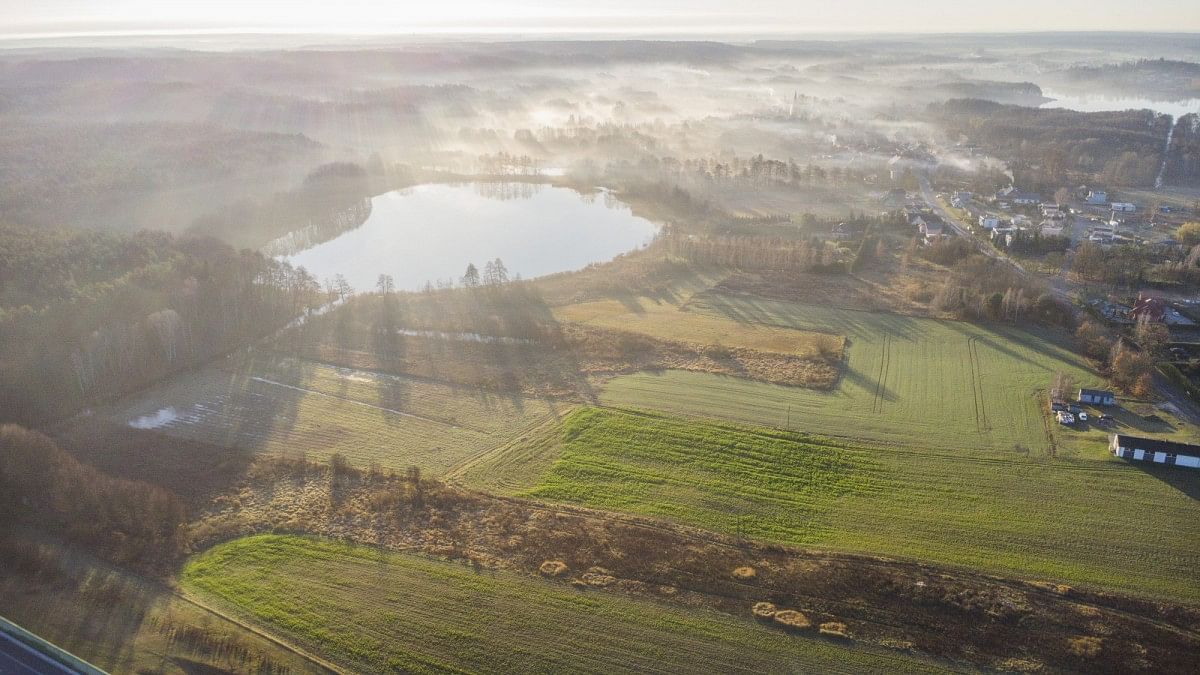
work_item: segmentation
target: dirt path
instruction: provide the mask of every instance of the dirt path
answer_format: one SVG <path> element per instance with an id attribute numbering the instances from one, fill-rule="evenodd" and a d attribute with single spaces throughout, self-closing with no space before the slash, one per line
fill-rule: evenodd
<path id="1" fill-rule="evenodd" d="M 489 436 L 488 432 L 472 427 L 466 427 L 444 420 L 379 406 L 354 399 L 287 384 L 257 376 L 250 376 L 250 380 L 261 383 L 280 387 L 317 396 L 343 401 L 352 404 L 406 417 L 429 422 L 457 429 L 469 431 Z"/>

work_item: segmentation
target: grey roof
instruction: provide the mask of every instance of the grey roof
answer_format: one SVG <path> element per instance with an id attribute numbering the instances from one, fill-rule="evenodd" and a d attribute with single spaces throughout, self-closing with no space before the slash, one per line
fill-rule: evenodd
<path id="1" fill-rule="evenodd" d="M 1078 391 L 1080 397 L 1087 395 L 1095 397 L 1115 397 L 1114 393 L 1110 391 L 1082 388 Z"/>
<path id="2" fill-rule="evenodd" d="M 1125 448 L 1168 453 L 1177 455 L 1200 456 L 1200 445 L 1191 444 L 1120 434 L 1115 434 L 1117 446 Z"/>

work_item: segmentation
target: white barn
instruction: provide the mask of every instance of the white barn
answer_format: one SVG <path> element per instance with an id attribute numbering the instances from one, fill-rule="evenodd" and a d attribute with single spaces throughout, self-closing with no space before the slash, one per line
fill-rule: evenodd
<path id="1" fill-rule="evenodd" d="M 1110 391 L 1081 388 L 1078 393 L 1077 399 L 1080 403 L 1097 404 L 1095 405 L 1110 406 L 1115 405 L 1115 395 Z"/>
<path id="2" fill-rule="evenodd" d="M 1113 434 L 1110 441 L 1110 450 L 1114 456 L 1130 460 L 1150 462 L 1172 466 L 1179 466 L 1193 468 L 1200 468 L 1200 446 L 1161 440 L 1137 437 L 1121 434 Z"/>

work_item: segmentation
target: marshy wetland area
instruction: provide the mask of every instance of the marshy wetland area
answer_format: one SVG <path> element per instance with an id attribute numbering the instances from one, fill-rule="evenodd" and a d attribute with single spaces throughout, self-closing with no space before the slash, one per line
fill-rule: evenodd
<path id="1" fill-rule="evenodd" d="M 0 344 L 0 615 L 104 671 L 124 673 L 471 672 L 904 672 L 1187 673 L 1200 661 L 1200 472 L 1173 463 L 1200 439 L 1200 313 L 1185 301 L 1200 289 L 1200 111 L 1200 41 L 1190 34 L 1147 39 L 1028 35 L 747 41 L 409 40 L 229 49 L 93 44 L 0 50 Z M 1093 194 L 1102 187 L 1139 207 L 1101 247 Z M 1169 463 L 1114 457 L 1112 436 L 1173 443 Z M 1013 186 L 1041 195 L 1038 204 L 1009 203 Z M 1082 389 L 1112 393 L 1112 406 L 1078 399 Z M 999 236 L 978 223 L 1004 216 Z"/>

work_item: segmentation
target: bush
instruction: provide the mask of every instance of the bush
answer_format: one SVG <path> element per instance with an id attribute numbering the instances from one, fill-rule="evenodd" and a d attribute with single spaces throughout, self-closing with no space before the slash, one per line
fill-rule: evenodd
<path id="1" fill-rule="evenodd" d="M 1103 644 L 1102 638 L 1090 636 L 1084 636 L 1070 639 L 1068 643 L 1071 653 L 1078 657 L 1087 658 L 1094 658 L 1098 656 L 1102 648 Z"/>
<path id="2" fill-rule="evenodd" d="M 14 425 L 2 425 L 0 429 L 0 523 L 26 519 L 55 530 L 116 562 L 166 563 L 173 560 L 183 547 L 183 525 L 186 521 L 186 511 L 181 500 L 170 492 L 145 483 L 114 478 L 78 461 L 43 434 Z"/>

